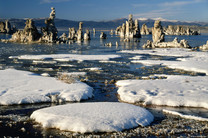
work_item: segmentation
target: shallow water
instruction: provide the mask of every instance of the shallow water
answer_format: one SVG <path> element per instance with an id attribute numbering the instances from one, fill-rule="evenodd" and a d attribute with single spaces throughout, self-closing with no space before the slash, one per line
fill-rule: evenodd
<path id="1" fill-rule="evenodd" d="M 110 36 L 109 32 L 106 32 L 108 37 L 106 40 L 100 40 L 99 36 L 100 32 L 97 32 L 96 35 L 91 34 L 91 40 L 87 42 L 68 44 L 28 44 L 6 43 L 0 43 L 0 69 L 13 68 L 20 70 L 25 70 L 34 72 L 39 74 L 47 72 L 53 77 L 56 77 L 57 72 L 73 72 L 82 71 L 87 72 L 87 76 L 88 80 L 85 82 L 94 88 L 94 98 L 81 102 L 118 102 L 119 100 L 116 93 L 117 89 L 114 84 L 114 80 L 135 79 L 155 74 L 167 74 L 190 75 L 203 75 L 203 74 L 171 69 L 163 66 L 145 66 L 139 63 L 135 64 L 130 62 L 129 58 L 135 56 L 135 54 L 119 53 L 117 51 L 126 50 L 131 50 L 142 49 L 142 45 L 148 40 L 151 39 L 151 35 L 143 36 L 139 38 L 140 42 L 124 42 L 120 41 L 120 38 L 114 35 Z M 43 129 L 29 119 L 30 114 L 35 110 L 46 107 L 53 106 L 56 104 L 45 103 L 43 104 L 24 105 L 4 106 L 0 106 L 0 136 L 16 136 L 29 137 L 27 136 L 37 137 L 60 136 L 60 131 L 53 129 Z M 75 54 L 98 54 L 116 54 L 121 55 L 121 58 L 114 59 L 105 62 L 93 61 L 70 61 L 64 62 L 58 60 L 56 64 L 42 63 L 34 63 L 30 60 L 10 59 L 9 56 L 27 55 L 52 54 L 68 54 L 66 53 Z M 163 109 L 168 109 L 181 112 L 182 113 L 204 117 L 208 118 L 208 114 L 207 109 L 197 108 L 177 108 L 169 107 L 149 106 L 148 109 L 154 114 L 156 118 L 153 124 L 157 124 L 168 118 L 160 111 Z M 184 39 L 188 40 L 190 45 L 193 47 L 205 44 L 207 40 L 208 35 L 202 35 L 198 36 L 177 36 L 179 40 Z M 85 69 L 93 67 L 98 67 L 102 69 L 98 71 L 91 71 Z M 176 36 L 166 36 L 165 41 L 172 41 Z M 173 60 L 175 59 L 172 57 L 165 57 L 157 56 L 157 58 Z M 0 34 L 0 39 L 10 38 L 10 35 L 4 35 Z M 112 47 L 107 47 L 103 45 L 110 42 L 114 43 Z M 144 55 L 146 59 L 156 58 L 154 56 L 148 55 Z M 118 48 L 115 46 L 116 40 L 119 44 Z M 47 59 L 47 61 L 51 61 L 53 59 Z M 74 65 L 72 66 L 62 66 L 64 65 Z M 79 79 L 85 79 L 83 76 Z M 76 134 L 70 133 L 70 136 Z M 97 134 L 101 136 L 104 134 Z M 130 134 L 130 131 L 126 132 Z M 112 137 L 112 134 L 108 135 Z"/>

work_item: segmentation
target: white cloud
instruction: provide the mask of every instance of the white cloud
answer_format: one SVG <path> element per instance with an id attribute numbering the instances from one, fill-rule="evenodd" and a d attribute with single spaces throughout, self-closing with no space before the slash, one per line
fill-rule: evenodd
<path id="1" fill-rule="evenodd" d="M 165 6 L 168 7 L 166 6 L 171 7 L 182 6 L 192 4 L 201 3 L 206 1 L 204 0 L 191 0 L 187 1 L 180 1 L 166 2 L 159 5 L 161 6 Z"/>
<path id="2" fill-rule="evenodd" d="M 56 3 L 69 1 L 71 0 L 41 0 L 40 4 L 41 2 L 41 4 L 48 3 Z"/>
<path id="3" fill-rule="evenodd" d="M 187 0 L 177 1 L 173 0 L 170 2 L 159 3 L 156 5 L 154 5 L 153 9 L 146 12 L 139 13 L 134 15 L 135 18 L 159 18 L 159 17 L 167 19 L 175 19 L 179 20 L 181 16 L 179 15 L 189 15 L 190 13 L 191 12 L 182 6 L 184 6 L 192 4 L 200 4 L 208 1 L 204 0 Z M 187 17 L 186 19 L 188 19 Z"/>
<path id="4" fill-rule="evenodd" d="M 161 17 L 162 18 L 166 18 L 179 14 L 183 12 L 184 14 L 184 11 L 180 10 L 175 10 L 167 8 L 164 9 L 154 10 L 147 12 L 136 14 L 134 14 L 134 17 L 137 18 L 157 18 Z"/>

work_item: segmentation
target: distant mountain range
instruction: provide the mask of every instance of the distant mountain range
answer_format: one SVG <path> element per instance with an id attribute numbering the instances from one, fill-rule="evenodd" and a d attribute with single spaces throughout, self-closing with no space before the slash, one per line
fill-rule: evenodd
<path id="1" fill-rule="evenodd" d="M 83 23 L 83 27 L 86 28 L 93 29 L 91 28 L 102 29 L 114 29 L 119 26 L 123 24 L 121 23 L 126 23 L 124 22 L 128 20 L 125 18 L 121 18 L 119 19 L 108 21 L 82 21 Z M 160 21 L 161 19 L 162 26 L 174 25 L 178 25 L 195 26 L 204 27 L 208 27 L 208 22 L 193 22 L 181 21 L 171 20 L 167 20 L 160 18 L 159 19 Z M 58 29 L 66 29 L 72 27 L 78 28 L 78 25 L 80 21 L 75 21 L 63 19 L 58 19 L 57 17 L 55 20 L 55 24 Z M 12 19 L 8 19 L 11 24 L 11 25 L 15 25 L 16 27 L 21 29 L 24 28 L 26 19 L 20 19 L 10 18 Z M 145 24 L 149 27 L 153 27 L 154 21 L 158 19 L 157 17 L 157 19 L 139 18 L 138 21 L 139 19 L 140 28 L 142 24 L 147 23 Z M 45 26 L 44 22 L 46 18 L 35 18 L 33 19 L 35 23 L 35 24 L 38 28 L 43 27 Z M 5 19 L 0 19 L 0 21 L 5 21 Z"/>

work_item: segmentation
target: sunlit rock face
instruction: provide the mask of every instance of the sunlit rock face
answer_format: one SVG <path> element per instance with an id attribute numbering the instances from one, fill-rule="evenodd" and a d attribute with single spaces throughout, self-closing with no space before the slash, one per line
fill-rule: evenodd
<path id="1" fill-rule="evenodd" d="M 86 33 L 84 35 L 84 40 L 90 40 L 90 33 L 89 29 L 86 29 Z"/>
<path id="2" fill-rule="evenodd" d="M 79 24 L 79 28 L 77 32 L 77 40 L 79 41 L 83 40 L 83 22 L 80 22 Z"/>
<path id="3" fill-rule="evenodd" d="M 34 21 L 31 19 L 27 19 L 25 24 L 26 24 L 24 28 L 24 30 L 19 30 L 15 33 L 12 36 L 11 40 L 17 42 L 22 42 L 24 43 L 29 42 L 36 41 L 40 38 L 40 34 L 37 29 L 35 25 L 34 26 Z"/>
<path id="4" fill-rule="evenodd" d="M 165 35 L 199 35 L 201 34 L 197 31 L 193 31 L 188 27 L 186 27 L 178 25 L 174 27 L 173 25 L 169 25 L 166 29 L 165 27 L 164 30 Z"/>
<path id="5" fill-rule="evenodd" d="M 42 27 L 41 30 L 41 35 L 38 31 L 33 20 L 31 19 L 27 19 L 25 25 L 26 23 L 24 30 L 19 30 L 15 33 L 13 34 L 11 40 L 9 41 L 16 42 L 26 43 L 35 42 L 40 42 L 51 43 L 56 41 L 58 37 L 57 34 L 58 32 L 54 22 L 55 16 L 55 8 L 51 7 L 52 10 L 50 14 L 50 17 L 45 20 L 46 27 Z"/>
<path id="6" fill-rule="evenodd" d="M 107 37 L 107 35 L 103 32 L 101 32 L 100 37 L 100 39 L 106 39 Z"/>
<path id="7" fill-rule="evenodd" d="M 164 42 L 164 38 L 165 34 L 163 33 L 163 29 L 161 25 L 161 23 L 158 19 L 156 22 L 155 20 L 154 27 L 152 29 L 152 35 L 153 43 L 155 43 Z"/>
<path id="8" fill-rule="evenodd" d="M 203 45 L 198 47 L 200 50 L 208 50 L 208 42 L 207 40 L 206 44 Z"/>
<path id="9" fill-rule="evenodd" d="M 0 22 L 0 33 L 11 34 L 15 33 L 16 31 L 16 27 L 15 26 L 11 27 L 11 25 L 9 21 L 7 20 L 4 22 Z"/>
<path id="10" fill-rule="evenodd" d="M 40 40 L 40 41 L 49 42 L 55 42 L 57 40 L 58 34 L 57 36 L 58 32 L 54 22 L 55 16 L 55 8 L 52 7 L 51 10 L 52 10 L 50 14 L 50 17 L 49 18 L 45 20 L 46 27 L 43 27 L 41 28 L 42 36 Z"/>
<path id="11" fill-rule="evenodd" d="M 115 34 L 120 35 L 121 38 L 135 38 L 133 37 L 137 38 L 140 38 L 141 36 L 140 31 L 139 24 L 138 20 L 133 21 L 135 20 L 133 20 L 133 15 L 131 14 L 130 13 L 128 21 L 125 22 L 127 23 L 123 23 L 122 26 L 117 27 L 115 33 Z"/>
<path id="12" fill-rule="evenodd" d="M 163 32 L 163 27 L 161 26 L 161 22 L 159 21 L 155 21 L 154 26 L 152 29 L 152 38 L 153 42 L 149 40 L 148 40 L 146 44 L 143 45 L 143 48 L 180 48 L 178 47 L 183 48 L 191 48 L 188 43 L 188 41 L 184 39 L 179 42 L 178 43 L 178 39 L 176 38 L 171 42 L 164 42 L 164 38 L 165 34 Z M 169 27 L 170 30 L 172 30 L 172 27 Z"/>
<path id="13" fill-rule="evenodd" d="M 150 33 L 148 29 L 146 24 L 145 23 L 142 25 L 141 32 L 140 30 L 141 35 L 149 35 Z"/>

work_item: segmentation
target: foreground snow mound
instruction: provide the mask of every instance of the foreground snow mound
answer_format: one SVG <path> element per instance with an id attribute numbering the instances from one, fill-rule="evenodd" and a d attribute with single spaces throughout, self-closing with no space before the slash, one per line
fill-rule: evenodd
<path id="1" fill-rule="evenodd" d="M 58 106 L 41 109 L 33 112 L 31 118 L 35 120 L 43 125 L 43 127 L 50 128 L 56 128 L 69 131 L 85 133 L 88 132 L 108 132 L 119 131 L 136 127 L 139 125 L 144 126 L 149 125 L 153 121 L 154 117 L 150 112 L 145 109 L 138 106 L 128 104 L 124 103 L 116 103 L 100 102 L 98 103 L 79 103 L 69 104 Z"/>
<path id="2" fill-rule="evenodd" d="M 190 49 L 176 48 L 166 48 L 162 49 L 146 50 L 125 51 L 121 51 L 121 53 L 143 54 L 157 55 L 162 56 L 172 56 L 178 58 L 174 61 L 166 60 L 140 60 L 141 58 L 134 57 L 132 61 L 134 63 L 141 63 L 147 65 L 163 65 L 167 66 L 171 68 L 183 69 L 183 70 L 199 72 L 206 73 L 208 76 L 208 52 L 201 52 L 191 51 Z"/>
<path id="3" fill-rule="evenodd" d="M 196 77 L 184 76 L 174 76 L 168 75 L 167 79 L 149 80 L 122 80 L 117 82 L 116 85 L 119 86 L 118 93 L 120 97 L 121 100 L 127 102 L 131 103 L 142 102 L 147 105 L 152 104 L 158 105 L 177 106 L 199 107 L 201 107 L 208 108 L 208 86 L 207 84 L 208 80 L 208 76 L 200 76 Z"/>
<path id="4" fill-rule="evenodd" d="M 20 71 L 12 69 L 8 69 L 6 70 L 1 70 L 0 73 L 0 105 L 25 104 L 28 103 L 53 102 L 57 102 L 57 100 L 66 101 L 79 101 L 83 99 L 87 99 L 92 97 L 93 95 L 92 90 L 93 92 L 93 88 L 84 83 L 77 81 L 76 82 L 71 84 L 67 84 L 50 77 L 44 77 L 25 71 Z"/>
<path id="5" fill-rule="evenodd" d="M 13 56 L 8 57 L 11 58 L 16 58 L 20 59 L 33 60 L 40 60 L 51 59 L 59 61 L 72 61 L 76 60 L 76 61 L 93 60 L 107 60 L 115 58 L 119 58 L 122 56 L 116 55 L 87 55 L 71 54 L 53 54 L 49 55 L 29 55 Z"/>

